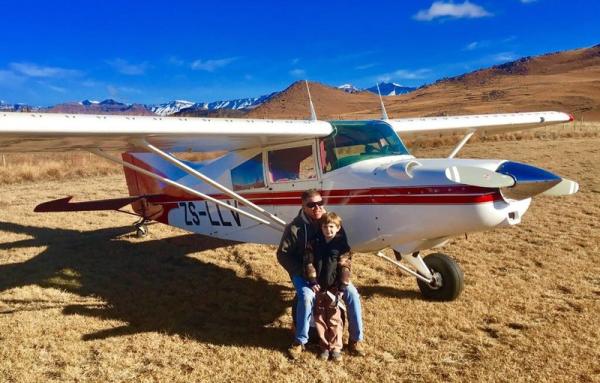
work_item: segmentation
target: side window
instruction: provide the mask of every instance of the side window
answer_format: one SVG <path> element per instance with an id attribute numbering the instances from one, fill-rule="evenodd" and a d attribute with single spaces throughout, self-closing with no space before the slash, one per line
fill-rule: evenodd
<path id="1" fill-rule="evenodd" d="M 303 146 L 301 147 L 289 148 L 270 151 L 268 157 L 270 180 L 272 182 L 281 182 L 299 180 L 306 180 L 316 178 L 315 161 L 312 149 L 312 146 Z"/>
<path id="2" fill-rule="evenodd" d="M 263 171 L 263 159 L 262 152 L 249 160 L 239 165 L 231 170 L 231 176 L 233 188 L 234 191 L 266 187 L 265 186 Z"/>

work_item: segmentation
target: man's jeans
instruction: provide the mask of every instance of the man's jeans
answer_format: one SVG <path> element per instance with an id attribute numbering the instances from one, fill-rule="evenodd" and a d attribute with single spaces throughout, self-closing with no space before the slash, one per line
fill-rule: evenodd
<path id="1" fill-rule="evenodd" d="M 297 294 L 296 323 L 295 341 L 301 344 L 306 344 L 308 341 L 308 335 L 315 299 L 315 294 L 310 287 L 309 282 L 300 276 L 297 275 L 292 277 L 292 282 Z M 363 341 L 362 312 L 359 293 L 351 282 L 345 290 L 343 294 L 343 298 L 346 303 L 349 329 L 350 341 Z"/>

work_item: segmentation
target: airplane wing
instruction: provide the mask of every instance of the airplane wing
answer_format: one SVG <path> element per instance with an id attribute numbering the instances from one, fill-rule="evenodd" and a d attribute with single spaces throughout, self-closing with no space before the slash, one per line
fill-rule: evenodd
<path id="1" fill-rule="evenodd" d="M 536 128 L 548 125 L 568 122 L 573 121 L 573 116 L 562 112 L 547 111 L 543 112 L 512 113 L 434 117 L 393 119 L 387 121 L 402 138 L 406 137 L 427 134 L 438 134 L 480 132 L 484 132 L 488 134 L 496 134 L 528 129 Z"/>
<path id="2" fill-rule="evenodd" d="M 0 112 L 0 152 L 53 152 L 83 149 L 100 149 L 110 151 L 134 151 L 139 146 L 135 143 L 142 139 L 155 146 L 169 152 L 198 151 L 228 151 L 297 141 L 309 138 L 328 136 L 332 131 L 331 125 L 323 121 L 295 120 L 271 120 L 179 117 L 61 114 Z"/>

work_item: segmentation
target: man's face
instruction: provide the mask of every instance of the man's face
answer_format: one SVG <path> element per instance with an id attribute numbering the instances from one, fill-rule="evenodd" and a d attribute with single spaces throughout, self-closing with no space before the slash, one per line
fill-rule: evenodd
<path id="1" fill-rule="evenodd" d="M 323 201 L 321 195 L 314 195 L 303 202 L 303 210 L 306 215 L 313 220 L 319 220 L 325 212 L 323 205 Z"/>

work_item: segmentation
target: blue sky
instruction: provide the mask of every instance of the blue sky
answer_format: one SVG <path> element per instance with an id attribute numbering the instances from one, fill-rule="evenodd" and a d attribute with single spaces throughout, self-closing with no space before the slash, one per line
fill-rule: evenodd
<path id="1" fill-rule="evenodd" d="M 450 76 L 508 61 L 525 56 L 600 44 L 600 0 L 519 0 L 361 1 L 345 0 L 288 2 L 272 1 L 209 3 L 194 1 L 172 1 L 115 2 L 35 1 L 19 2 L 0 0 L 0 100 L 45 106 L 67 101 L 113 98 L 124 102 L 158 103 L 176 99 L 195 101 L 212 101 L 261 95 L 280 90 L 296 80 L 305 79 L 336 85 L 351 83 L 359 87 L 369 87 L 378 81 L 393 81 L 409 86 L 417 86 Z"/>

